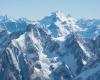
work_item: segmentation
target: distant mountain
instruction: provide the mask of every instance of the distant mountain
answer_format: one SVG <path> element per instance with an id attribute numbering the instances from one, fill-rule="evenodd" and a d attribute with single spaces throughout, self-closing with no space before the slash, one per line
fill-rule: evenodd
<path id="1" fill-rule="evenodd" d="M 21 31 L 25 30 L 28 24 L 32 22 L 30 21 L 29 20 L 25 18 L 21 18 L 17 20 L 12 18 L 9 18 L 9 17 L 5 15 L 6 16 L 0 16 L 0 30 L 6 30 L 10 32 Z"/>
<path id="2" fill-rule="evenodd" d="M 86 30 L 82 32 L 81 35 L 88 38 L 94 38 L 95 39 L 100 33 L 100 20 L 96 19 L 81 19 L 77 20 L 77 25 L 78 25 Z"/>
<path id="3" fill-rule="evenodd" d="M 0 19 L 0 23 L 1 27 L 0 32 L 0 79 L 3 80 L 100 80 L 100 58 L 99 60 L 100 54 L 100 31 L 99 24 L 100 26 L 100 21 L 95 19 L 90 20 L 90 19 L 84 20 L 86 19 L 76 19 L 70 16 L 66 16 L 60 11 L 56 11 L 58 12 L 51 13 L 51 15 L 45 17 L 41 20 L 35 22 L 22 18 L 17 20 L 11 19 L 6 16 L 1 16 Z M 16 28 L 15 24 L 16 25 L 18 26 Z"/>

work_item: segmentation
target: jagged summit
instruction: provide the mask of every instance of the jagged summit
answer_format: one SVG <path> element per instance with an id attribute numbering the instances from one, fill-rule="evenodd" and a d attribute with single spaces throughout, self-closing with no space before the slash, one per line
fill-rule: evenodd
<path id="1" fill-rule="evenodd" d="M 56 17 L 58 19 L 63 22 L 67 20 L 66 17 L 62 11 L 58 11 L 50 13 L 52 14 L 52 16 Z"/>
<path id="2" fill-rule="evenodd" d="M 76 32 L 74 33 L 78 32 L 78 33 L 81 37 L 92 38 L 96 38 L 95 36 L 96 34 L 96 36 L 100 34 L 100 29 L 98 29 L 98 27 L 100 24 L 100 20 L 92 19 L 94 20 L 89 19 L 85 20 L 86 19 L 78 19 L 71 17 L 73 16 L 67 15 L 69 16 L 63 15 L 65 14 L 61 11 L 55 11 L 57 12 L 52 12 L 50 15 L 46 16 L 42 19 L 39 21 L 34 21 L 34 22 L 29 20 L 25 18 L 20 18 L 17 20 L 13 18 L 8 17 L 7 15 L 3 16 L 0 16 L 0 30 L 6 30 L 9 32 L 21 31 L 19 30 L 23 31 L 25 30 L 27 25 L 30 24 L 35 24 L 40 25 L 38 26 L 44 28 L 45 31 L 49 34 L 51 34 L 56 37 L 59 36 L 66 35 L 70 33 L 71 32 Z"/>
<path id="3" fill-rule="evenodd" d="M 45 17 L 41 20 L 37 22 L 33 23 L 33 22 L 28 23 L 26 19 L 21 19 L 13 21 L 5 16 L 6 17 L 0 17 L 0 28 L 3 28 L 1 29 L 0 30 L 0 80 L 100 80 L 100 20 L 93 20 L 95 21 L 87 20 L 74 20 L 73 17 L 67 17 L 60 11 L 58 11 L 54 13 L 51 13 L 51 15 Z M 95 36 L 91 39 L 90 36 Z M 10 31 L 10 34 L 7 32 Z"/>
<path id="4" fill-rule="evenodd" d="M 40 24 L 44 26 L 42 27 L 49 28 L 48 30 L 50 34 L 51 33 L 53 35 L 55 36 L 53 37 L 65 36 L 63 35 L 68 35 L 69 33 L 75 31 L 73 32 L 82 31 L 82 28 L 80 27 L 76 24 L 76 20 L 74 18 L 70 17 L 67 18 L 63 13 L 62 11 L 58 11 L 51 13 L 51 15 L 44 17 L 41 21 L 40 19 Z"/>
<path id="5" fill-rule="evenodd" d="M 68 18 L 72 17 L 71 14 L 67 14 L 67 18 Z"/>
<path id="6" fill-rule="evenodd" d="M 41 20 L 40 21 L 41 23 L 45 23 L 46 25 L 51 24 L 54 22 L 58 21 L 63 22 L 68 22 L 68 20 L 66 16 L 67 15 L 63 15 L 65 14 L 61 11 L 55 11 L 57 12 L 53 12 L 49 15 L 45 17 Z"/>
<path id="7" fill-rule="evenodd" d="M 51 13 L 51 15 L 45 17 L 41 20 L 40 21 L 40 25 L 44 25 L 42 26 L 48 29 L 45 30 L 48 30 L 49 34 L 50 34 L 55 37 L 64 36 L 62 35 L 69 34 L 69 32 L 66 28 L 65 30 L 65 27 L 67 23 L 67 19 L 65 15 L 62 13 L 64 12 L 58 11 L 55 12 Z"/>

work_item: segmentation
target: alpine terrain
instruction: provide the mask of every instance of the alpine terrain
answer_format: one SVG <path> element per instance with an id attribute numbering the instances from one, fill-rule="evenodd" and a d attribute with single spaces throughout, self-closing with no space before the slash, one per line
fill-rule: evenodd
<path id="1" fill-rule="evenodd" d="M 16 19 L 10 18 L 6 16 L 0 16 L 0 80 L 100 80 L 100 20 L 98 19 L 77 19 L 70 16 L 66 16 L 60 11 L 56 11 L 58 12 L 54 12 L 49 15 L 38 21 L 32 21 L 28 20 L 25 18 Z"/>

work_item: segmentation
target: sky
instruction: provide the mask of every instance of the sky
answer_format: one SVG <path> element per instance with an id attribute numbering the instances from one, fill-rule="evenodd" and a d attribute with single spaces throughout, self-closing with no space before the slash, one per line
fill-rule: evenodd
<path id="1" fill-rule="evenodd" d="M 100 0 L 0 0 L 0 15 L 7 15 L 11 17 L 18 18 L 23 17 L 34 20 L 38 20 L 48 15 L 52 12 L 59 11 L 57 10 L 64 11 L 62 12 L 66 15 L 69 14 L 74 17 L 79 18 L 100 18 Z"/>

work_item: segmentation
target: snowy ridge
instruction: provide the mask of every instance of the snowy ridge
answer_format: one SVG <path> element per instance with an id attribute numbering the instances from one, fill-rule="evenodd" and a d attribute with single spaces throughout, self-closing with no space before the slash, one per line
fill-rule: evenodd
<path id="1" fill-rule="evenodd" d="M 100 61 L 99 56 L 100 58 L 100 32 L 99 27 L 100 23 L 99 20 L 90 20 L 76 19 L 70 16 L 66 16 L 60 11 L 56 11 L 58 12 L 51 13 L 51 15 L 44 17 L 42 20 L 34 22 L 28 20 L 24 18 L 17 20 L 7 18 L 7 16 L 3 17 L 0 17 L 0 79 L 3 80 L 100 80 L 100 76 L 99 78 L 100 72 Z"/>

